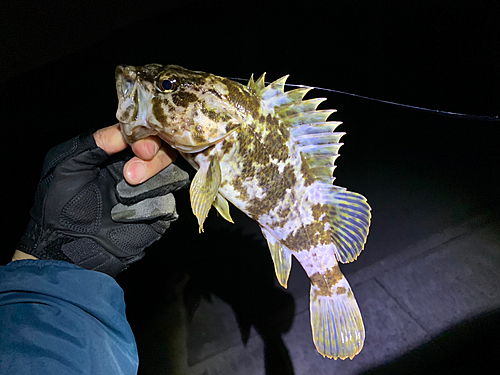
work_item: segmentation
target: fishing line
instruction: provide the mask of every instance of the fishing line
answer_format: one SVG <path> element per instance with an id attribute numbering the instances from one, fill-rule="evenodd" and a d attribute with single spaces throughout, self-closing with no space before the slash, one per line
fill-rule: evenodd
<path id="1" fill-rule="evenodd" d="M 285 83 L 285 86 L 288 86 L 302 88 L 309 88 L 321 90 L 359 98 L 373 101 L 402 107 L 416 110 L 421 111 L 433 113 L 439 115 L 450 117 L 461 118 L 470 120 L 485 121 L 500 121 L 500 116 L 493 116 L 475 115 L 460 113 L 439 110 L 420 107 L 384 100 L 351 93 L 330 89 L 312 86 Z M 232 80 L 248 81 L 248 79 L 225 77 Z M 265 82 L 265 84 L 269 84 L 272 82 Z"/>

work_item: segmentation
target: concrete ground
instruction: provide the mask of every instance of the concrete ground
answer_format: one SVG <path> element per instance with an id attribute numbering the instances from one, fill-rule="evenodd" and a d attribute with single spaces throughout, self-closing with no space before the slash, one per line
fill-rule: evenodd
<path id="1" fill-rule="evenodd" d="M 412 147 L 412 134 L 397 141 L 405 146 L 400 149 L 368 150 L 371 160 L 365 160 L 347 152 L 341 154 L 345 161 L 336 171 L 338 184 L 366 195 L 372 208 L 373 218 L 365 250 L 355 262 L 340 266 L 352 286 L 364 319 L 366 339 L 363 351 L 352 360 L 336 361 L 325 359 L 316 352 L 312 339 L 309 318 L 309 280 L 298 262 L 294 261 L 287 291 L 278 285 L 267 246 L 256 223 L 232 209 L 235 225 L 229 224 L 212 212 L 206 221 L 205 233 L 199 235 L 185 193 L 177 196 L 180 218 L 158 249 L 150 249 L 144 261 L 128 270 L 119 281 L 125 289 L 129 320 L 136 335 L 141 362 L 139 374 L 178 374 L 199 375 L 222 374 L 248 375 L 315 374 L 443 374 L 452 372 L 456 374 L 497 373 L 500 327 L 500 214 L 494 168 L 496 158 L 486 140 L 467 147 L 472 157 L 460 159 L 458 151 L 468 143 L 458 134 L 437 135 L 427 141 L 426 155 L 420 154 L 418 142 Z M 436 127 L 448 123 L 437 119 Z M 415 124 L 422 120 L 413 116 Z"/>
<path id="2" fill-rule="evenodd" d="M 458 125 L 458 120 L 402 113 L 407 131 L 383 144 L 366 139 L 347 138 L 335 172 L 337 184 L 366 195 L 372 208 L 373 218 L 365 249 L 355 262 L 340 266 L 352 287 L 364 318 L 367 339 L 362 352 L 352 360 L 336 361 L 325 359 L 317 353 L 312 341 L 309 317 L 309 280 L 298 262 L 294 262 L 287 291 L 278 285 L 267 246 L 256 223 L 235 210 L 230 210 L 236 225 L 227 223 L 212 211 L 208 217 L 203 234 L 199 235 L 186 192 L 177 195 L 180 218 L 157 247 L 150 249 L 144 261 L 130 268 L 119 281 L 124 286 L 129 319 L 137 339 L 141 363 L 139 371 L 141 375 L 175 374 L 199 375 L 222 374 L 246 375 L 335 374 L 445 374 L 451 371 L 456 374 L 497 373 L 500 329 L 500 228 L 496 148 L 498 133 L 483 124 L 468 124 L 484 129 L 473 144 L 459 132 L 451 131 Z M 423 122 L 427 127 L 442 130 L 426 137 L 424 149 L 418 140 L 423 136 L 416 130 Z M 387 113 L 395 127 L 398 111 Z M 345 123 L 359 123 L 363 119 L 349 118 Z"/>
<path id="3" fill-rule="evenodd" d="M 352 360 L 336 361 L 325 359 L 317 353 L 312 342 L 309 318 L 309 289 L 299 284 L 308 282 L 298 264 L 294 264 L 289 291 L 295 300 L 295 312 L 290 329 L 282 335 L 282 339 L 269 337 L 252 328 L 246 346 L 242 341 L 238 320 L 231 306 L 219 297 L 201 300 L 190 321 L 182 303 L 173 303 L 151 334 L 162 341 L 161 331 L 166 332 L 169 341 L 178 341 L 172 345 L 163 344 L 164 353 L 140 356 L 146 368 L 141 367 L 141 373 L 205 375 L 214 374 L 267 374 L 277 374 L 445 373 L 444 368 L 455 369 L 455 373 L 480 373 L 473 370 L 489 373 L 484 364 L 492 365 L 499 346 L 496 340 L 499 332 L 500 280 L 499 221 L 487 215 L 480 215 L 412 244 L 400 252 L 367 267 L 348 275 L 363 315 L 366 329 L 366 341 L 362 352 Z M 145 343 L 138 338 L 139 348 Z M 164 326 L 168 320 L 172 326 Z"/>
<path id="4" fill-rule="evenodd" d="M 500 307 L 500 280 L 499 223 L 490 221 L 488 217 L 476 217 L 459 226 L 453 227 L 419 242 L 394 255 L 348 276 L 363 314 L 366 328 L 366 341 L 363 351 L 352 360 L 336 361 L 324 359 L 316 353 L 311 337 L 309 318 L 309 297 L 305 293 L 294 295 L 296 305 L 293 326 L 283 337 L 284 344 L 292 361 L 295 374 L 357 374 L 392 361 L 424 344 L 429 343 L 444 332 L 449 332 L 454 327 Z M 211 303 L 203 301 L 189 326 L 188 356 L 189 366 L 185 373 L 194 375 L 223 374 L 265 374 L 264 363 L 265 341 L 254 333 L 245 347 L 238 339 L 239 329 L 230 309 L 221 299 L 216 299 Z M 493 354 L 492 349 L 473 347 L 478 344 L 486 346 L 494 342 L 491 336 L 488 342 L 460 343 L 471 347 L 469 355 L 476 351 Z M 451 349 L 443 354 L 452 355 Z M 215 325 L 217 336 L 213 335 Z"/>
<path id="5" fill-rule="evenodd" d="M 361 173 L 353 184 L 372 199 L 373 221 L 366 248 L 356 262 L 341 266 L 352 287 L 362 313 L 366 330 L 365 347 L 353 360 L 339 361 L 325 359 L 316 352 L 312 339 L 309 317 L 309 280 L 298 262 L 294 260 L 288 289 L 284 290 L 276 282 L 270 256 L 257 225 L 234 210 L 233 217 L 240 226 L 235 229 L 211 212 L 204 234 L 198 236 L 195 223 L 179 222 L 168 243 L 171 249 L 187 249 L 182 254 L 170 250 L 148 251 L 148 257 L 155 258 L 131 268 L 120 281 L 125 289 L 129 318 L 137 338 L 141 362 L 139 374 L 176 374 L 199 375 L 222 374 L 409 374 L 442 374 L 453 370 L 454 374 L 495 373 L 494 367 L 500 365 L 497 354 L 500 347 L 497 338 L 500 333 L 500 219 L 489 187 L 467 200 L 468 188 L 452 189 L 456 183 L 449 175 L 439 179 L 436 174 L 423 175 L 413 169 L 414 176 L 400 172 L 409 169 L 395 168 L 394 176 L 386 165 L 377 173 Z M 127 282 L 145 274 L 148 280 L 140 286 Z M 181 212 L 184 205 L 180 195 L 178 207 Z M 150 267 L 155 262 L 162 271 Z M 165 264 L 171 264 L 171 269 L 165 271 Z M 190 217 L 187 213 L 180 212 L 182 217 Z M 192 232 L 185 231 L 191 224 Z"/>

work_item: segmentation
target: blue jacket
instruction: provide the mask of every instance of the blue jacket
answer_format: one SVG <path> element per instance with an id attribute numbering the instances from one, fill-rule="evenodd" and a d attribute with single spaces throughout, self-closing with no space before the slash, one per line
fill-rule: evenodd
<path id="1" fill-rule="evenodd" d="M 0 374 L 90 374 L 94 375 L 129 374 L 136 374 L 138 367 L 137 349 L 134 337 L 126 318 L 123 291 L 112 277 L 102 273 L 83 269 L 72 264 L 60 261 L 34 260 L 20 260 L 0 267 Z"/>

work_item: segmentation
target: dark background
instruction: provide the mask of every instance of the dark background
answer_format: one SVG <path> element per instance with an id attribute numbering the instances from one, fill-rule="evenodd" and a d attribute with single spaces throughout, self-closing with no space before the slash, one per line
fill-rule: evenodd
<path id="1" fill-rule="evenodd" d="M 116 99 L 113 70 L 120 63 L 139 65 L 155 62 L 210 72 L 221 76 L 246 78 L 266 72 L 269 81 L 290 73 L 289 83 L 312 85 L 425 108 L 493 117 L 500 114 L 499 35 L 498 21 L 500 8 L 497 2 L 475 1 L 438 2 L 354 1 L 307 1 L 294 6 L 291 2 L 185 1 L 144 1 L 93 2 L 43 1 L 0 2 L 0 105 L 2 124 L 2 196 L 4 200 L 1 230 L 4 240 L 0 264 L 7 263 L 25 227 L 45 153 L 53 146 L 89 128 L 99 128 L 115 123 Z M 338 130 L 347 132 L 335 172 L 337 184 L 366 195 L 373 208 L 374 217 L 367 248 L 358 261 L 344 268 L 347 274 L 379 260 L 400 248 L 476 213 L 498 209 L 499 122 L 448 117 L 329 92 L 315 90 L 307 97 L 322 96 L 329 98 L 321 107 L 339 110 L 330 119 L 345 122 Z M 273 283 L 272 267 L 266 247 L 253 251 L 258 245 L 238 231 L 224 232 L 213 223 L 215 233 L 198 239 L 185 194 L 178 195 L 179 212 L 183 214 L 176 227 L 176 239 L 168 239 L 149 251 L 145 259 L 118 279 L 126 291 L 130 321 L 139 337 L 144 314 L 155 312 L 161 298 L 175 298 L 167 286 L 176 283 L 186 271 L 194 280 L 197 295 L 214 293 L 229 301 L 236 310 L 245 310 L 236 296 L 264 290 Z M 243 233 L 256 225 L 237 214 Z M 257 307 L 245 325 L 258 325 L 260 311 Z M 272 287 L 269 300 L 288 299 L 284 294 L 275 298 Z M 231 258 L 222 251 L 231 248 Z M 418 221 L 405 220 L 408 215 Z M 212 215 L 212 221 L 223 220 Z"/>

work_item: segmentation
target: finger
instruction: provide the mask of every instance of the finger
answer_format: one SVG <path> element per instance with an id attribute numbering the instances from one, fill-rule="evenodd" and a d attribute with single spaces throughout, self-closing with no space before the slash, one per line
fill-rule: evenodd
<path id="1" fill-rule="evenodd" d="M 171 164 L 177 158 L 177 151 L 174 150 L 166 144 L 162 144 L 159 150 L 151 160 L 144 160 L 136 156 L 127 162 L 124 168 L 124 175 L 127 182 L 133 185 L 135 185 L 143 182 L 150 178 Z"/>
<path id="2" fill-rule="evenodd" d="M 103 150 L 109 155 L 119 152 L 125 149 L 128 145 L 122 136 L 119 124 L 117 124 L 101 129 L 97 130 L 94 134 L 94 138 L 97 146 Z"/>
<path id="3" fill-rule="evenodd" d="M 144 160 L 152 160 L 159 150 L 161 146 L 162 142 L 158 137 L 153 136 L 149 136 L 136 142 L 131 145 L 132 149 L 135 155 Z"/>

